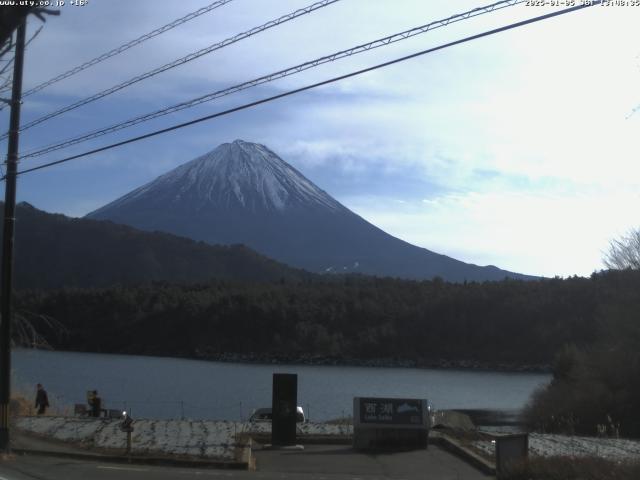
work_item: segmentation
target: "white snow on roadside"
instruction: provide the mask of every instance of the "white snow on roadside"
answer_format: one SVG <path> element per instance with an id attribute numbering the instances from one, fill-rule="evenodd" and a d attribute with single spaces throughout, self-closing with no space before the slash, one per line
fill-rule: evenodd
<path id="1" fill-rule="evenodd" d="M 608 438 L 604 438 L 531 433 L 529 437 L 529 453 L 536 456 L 572 456 L 576 457 L 593 456 L 614 460 L 635 459 L 640 459 L 640 441 L 636 440 Z M 495 455 L 495 445 L 488 440 L 472 442 L 474 447 L 492 456 Z"/>
<path id="2" fill-rule="evenodd" d="M 153 420 L 143 419 L 135 422 L 132 437 L 132 449 L 134 453 L 183 455 L 228 460 L 235 460 L 236 448 L 244 446 L 242 433 L 270 433 L 272 425 L 268 422 L 249 423 L 245 422 L 189 420 Z M 24 431 L 60 440 L 77 443 L 86 447 L 110 449 L 126 449 L 126 434 L 119 429 L 119 420 L 113 420 L 78 417 L 33 416 L 31 417 L 19 417 L 16 421 L 16 427 Z M 352 434 L 351 425 L 336 425 L 309 423 L 298 424 L 297 435 L 326 436 L 343 436 Z"/>
<path id="3" fill-rule="evenodd" d="M 353 436 L 353 426 L 350 424 L 337 424 L 315 423 L 307 422 L 309 423 L 298 424 L 297 433 L 299 435 L 321 436 L 325 435 L 348 436 Z"/>
<path id="4" fill-rule="evenodd" d="M 212 458 L 226 460 L 235 460 L 236 448 L 245 446 L 241 441 L 236 442 L 236 434 L 242 432 L 244 424 L 233 422 L 198 421 L 178 420 L 139 420 L 134 423 L 134 430 L 132 434 L 132 449 L 134 453 L 152 454 L 188 455 L 203 458 Z M 104 449 L 126 449 L 126 433 L 120 430 L 119 421 L 88 418 L 62 417 L 21 417 L 16 420 L 16 427 L 24 431 L 60 440 L 77 443 L 83 446 Z"/>

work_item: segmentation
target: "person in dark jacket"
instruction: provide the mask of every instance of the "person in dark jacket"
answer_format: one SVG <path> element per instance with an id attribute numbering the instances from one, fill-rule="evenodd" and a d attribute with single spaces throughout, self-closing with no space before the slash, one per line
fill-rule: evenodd
<path id="1" fill-rule="evenodd" d="M 94 417 L 99 417 L 101 412 L 101 399 L 98 395 L 97 390 L 93 390 L 88 393 L 88 402 L 91 409 L 90 415 Z"/>
<path id="2" fill-rule="evenodd" d="M 37 415 L 41 415 L 45 413 L 46 409 L 49 405 L 47 393 L 45 389 L 43 388 L 42 384 L 37 384 L 37 392 L 35 402 L 35 408 L 37 408 Z"/>

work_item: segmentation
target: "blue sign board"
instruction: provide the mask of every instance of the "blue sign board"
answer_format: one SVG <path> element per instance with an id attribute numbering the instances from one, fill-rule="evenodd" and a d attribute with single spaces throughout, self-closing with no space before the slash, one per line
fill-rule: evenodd
<path id="1" fill-rule="evenodd" d="M 359 412 L 358 420 L 361 425 L 369 424 L 386 425 L 409 425 L 420 426 L 425 424 L 425 418 L 423 406 L 424 400 L 414 399 L 382 398 L 368 398 L 360 397 L 356 399 Z"/>

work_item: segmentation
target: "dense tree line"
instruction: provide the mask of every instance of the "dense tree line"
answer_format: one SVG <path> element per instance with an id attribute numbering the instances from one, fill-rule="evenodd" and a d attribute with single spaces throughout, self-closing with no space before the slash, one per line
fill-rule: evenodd
<path id="1" fill-rule="evenodd" d="M 492 365 L 501 363 L 516 365 L 550 364 L 563 345 L 572 344 L 584 349 L 600 343 L 603 335 L 624 337 L 624 341 L 636 345 L 639 339 L 624 333 L 630 325 L 619 311 L 629 312 L 632 292 L 640 291 L 640 275 L 636 272 L 608 272 L 587 278 L 549 279 L 529 282 L 510 280 L 499 282 L 453 284 L 437 280 L 420 282 L 364 277 L 338 277 L 250 284 L 223 281 L 187 286 L 159 283 L 134 287 L 115 287 L 100 289 L 68 289 L 53 291 L 22 291 L 17 298 L 17 309 L 57 320 L 65 326 L 64 331 L 41 329 L 55 348 L 75 350 L 217 358 L 232 354 L 271 358 L 293 359 L 312 356 L 345 359 L 398 359 L 426 365 L 442 359 Z"/>

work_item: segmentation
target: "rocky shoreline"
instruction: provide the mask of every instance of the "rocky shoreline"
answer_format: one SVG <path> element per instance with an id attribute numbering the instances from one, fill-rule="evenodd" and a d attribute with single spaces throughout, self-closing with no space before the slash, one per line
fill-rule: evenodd
<path id="1" fill-rule="evenodd" d="M 368 358 L 345 357 L 316 355 L 271 354 L 250 352 L 246 353 L 216 352 L 197 349 L 193 352 L 173 352 L 129 350 L 102 351 L 98 352 L 82 349 L 60 350 L 63 351 L 90 353 L 104 353 L 118 355 L 125 355 L 148 356 L 178 358 L 229 363 L 293 365 L 370 367 L 379 368 L 411 368 L 464 370 L 511 373 L 539 373 L 548 374 L 553 372 L 551 364 L 496 362 L 464 359 L 460 360 L 442 359 L 410 359 L 394 357 Z"/>
<path id="2" fill-rule="evenodd" d="M 345 357 L 307 355 L 285 355 L 250 353 L 243 354 L 235 353 L 225 353 L 205 352 L 197 350 L 193 358 L 201 360 L 235 363 L 262 364 L 307 365 L 316 366 L 344 366 L 394 368 L 423 368 L 452 369 L 525 373 L 552 373 L 551 365 L 545 364 L 519 364 L 503 362 L 488 362 L 473 360 L 425 359 L 420 360 L 396 358 L 385 358 L 365 359 Z"/>

